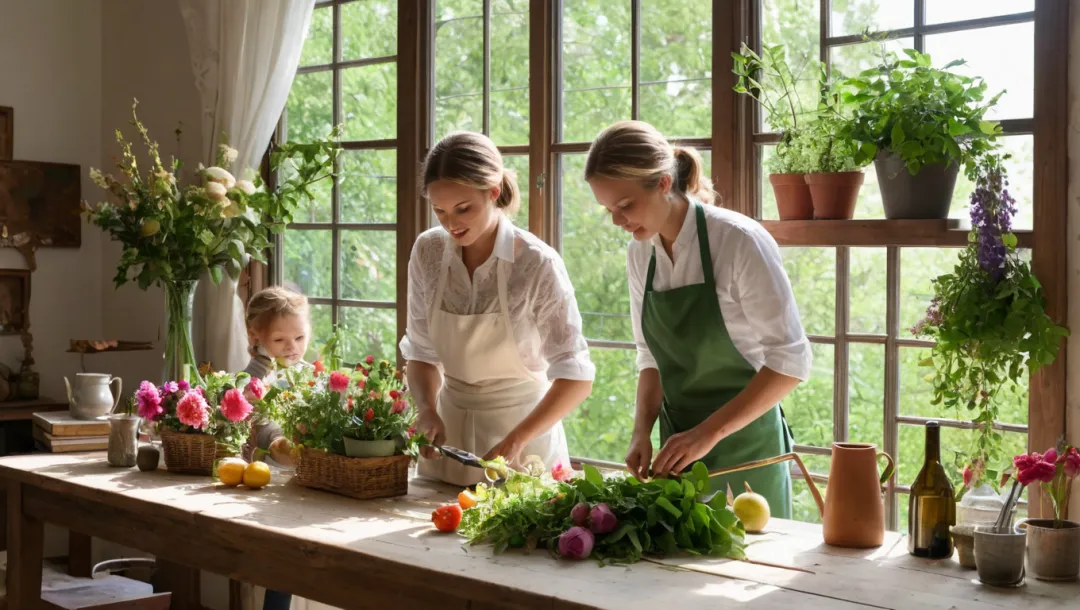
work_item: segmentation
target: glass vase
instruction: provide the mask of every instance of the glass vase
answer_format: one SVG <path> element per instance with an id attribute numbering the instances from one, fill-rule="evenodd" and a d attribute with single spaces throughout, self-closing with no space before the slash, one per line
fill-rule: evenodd
<path id="1" fill-rule="evenodd" d="M 192 334 L 193 305 L 198 279 L 164 283 L 164 288 L 166 307 L 165 323 L 166 327 L 166 342 L 164 356 L 163 382 L 185 380 L 193 384 L 202 382 L 193 348 Z"/>

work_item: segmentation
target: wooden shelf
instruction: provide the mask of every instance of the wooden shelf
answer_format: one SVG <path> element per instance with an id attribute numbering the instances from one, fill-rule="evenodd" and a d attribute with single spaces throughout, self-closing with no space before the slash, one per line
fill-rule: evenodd
<path id="1" fill-rule="evenodd" d="M 936 220 L 909 220 L 856 219 L 852 220 L 818 220 L 760 221 L 781 246 L 843 246 L 866 247 L 900 246 L 913 247 L 962 247 L 966 245 L 969 226 L 968 222 L 956 219 Z M 1030 248 L 1033 242 L 1031 231 L 1015 231 L 1020 247 Z"/>

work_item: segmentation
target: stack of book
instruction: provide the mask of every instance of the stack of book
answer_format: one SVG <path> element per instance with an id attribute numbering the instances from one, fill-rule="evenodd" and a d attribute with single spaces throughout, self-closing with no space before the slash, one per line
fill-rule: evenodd
<path id="1" fill-rule="evenodd" d="M 58 453 L 105 450 L 108 446 L 109 424 L 107 420 L 78 420 L 73 418 L 68 411 L 34 413 L 33 419 L 33 437 L 39 450 L 47 452 Z"/>

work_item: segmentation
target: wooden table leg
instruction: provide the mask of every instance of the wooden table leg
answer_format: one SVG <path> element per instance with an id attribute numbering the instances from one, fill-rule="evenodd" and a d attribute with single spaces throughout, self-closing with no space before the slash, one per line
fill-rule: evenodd
<path id="1" fill-rule="evenodd" d="M 7 590 L 7 607 L 13 609 L 25 609 L 32 610 L 42 606 L 41 598 L 42 570 L 44 547 L 43 523 L 22 511 L 22 485 L 15 481 L 7 481 L 7 541 L 8 545 Z"/>
<path id="2" fill-rule="evenodd" d="M 92 537 L 75 531 L 69 531 L 68 554 L 68 571 L 71 576 L 88 578 L 91 577 L 92 565 Z"/>
<path id="3" fill-rule="evenodd" d="M 157 558 L 155 572 L 155 592 L 168 591 L 172 593 L 170 610 L 202 610 L 201 599 L 201 576 L 199 570 Z"/>

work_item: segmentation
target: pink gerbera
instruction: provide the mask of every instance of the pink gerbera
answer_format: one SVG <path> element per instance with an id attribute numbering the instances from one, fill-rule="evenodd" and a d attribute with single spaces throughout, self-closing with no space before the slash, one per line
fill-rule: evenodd
<path id="1" fill-rule="evenodd" d="M 139 389 L 136 394 L 138 405 L 138 415 L 142 418 L 148 420 L 154 420 L 165 411 L 161 406 L 161 397 L 157 389 L 154 384 L 148 381 L 142 381 Z"/>
<path id="2" fill-rule="evenodd" d="M 251 379 L 246 387 L 249 392 L 251 393 L 255 400 L 261 400 L 265 393 L 266 389 L 264 384 L 261 379 L 256 377 Z"/>
<path id="3" fill-rule="evenodd" d="M 192 427 L 196 429 L 203 429 L 209 422 L 209 406 L 201 394 L 196 392 L 190 392 L 180 399 L 176 409 L 178 419 L 184 424 Z"/>
<path id="4" fill-rule="evenodd" d="M 339 371 L 334 371 L 330 373 L 329 380 L 329 387 L 331 391 L 342 393 L 347 390 L 349 383 L 349 377 L 345 374 Z"/>
<path id="5" fill-rule="evenodd" d="M 222 412 L 229 421 L 238 422 L 245 420 L 253 410 L 252 406 L 238 389 L 233 388 L 225 392 L 221 402 L 221 408 Z"/>

